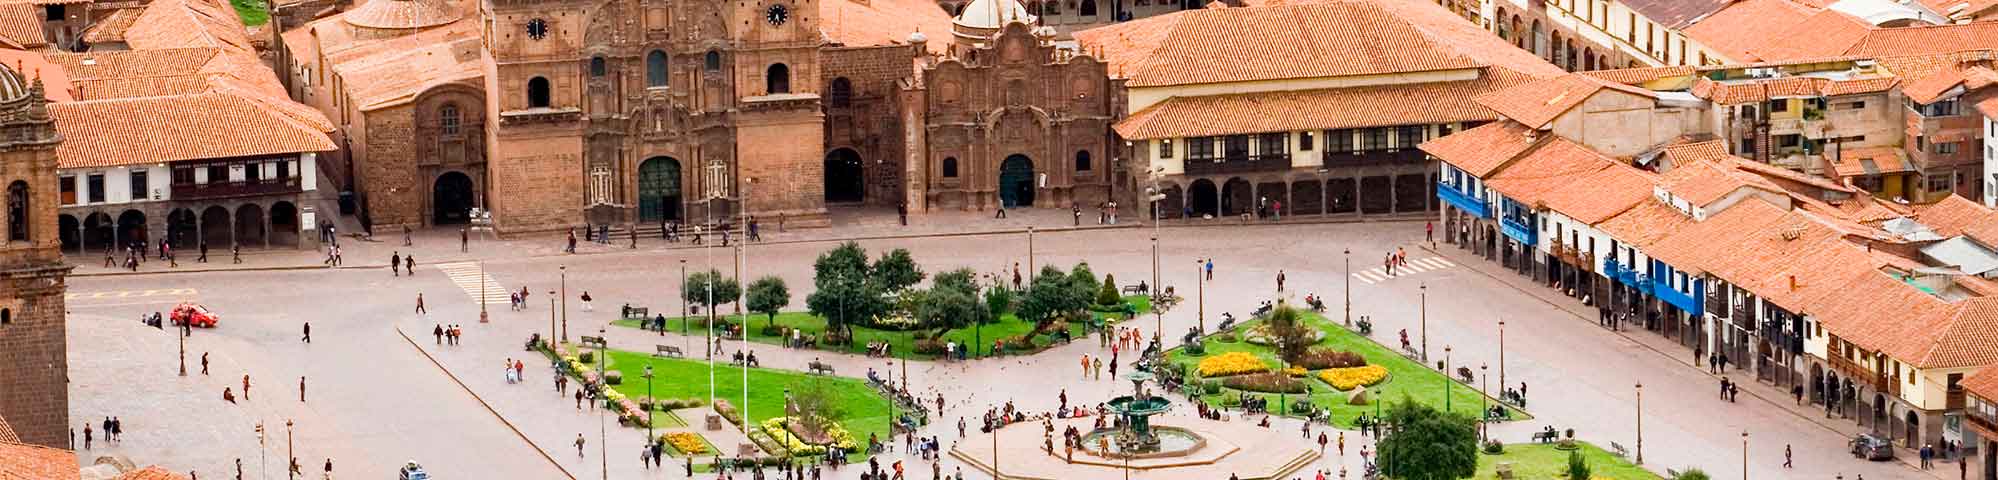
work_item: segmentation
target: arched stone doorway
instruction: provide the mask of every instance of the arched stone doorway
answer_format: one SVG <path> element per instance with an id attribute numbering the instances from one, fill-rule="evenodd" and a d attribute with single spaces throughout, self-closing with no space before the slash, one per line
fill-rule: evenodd
<path id="1" fill-rule="evenodd" d="M 1233 216 L 1251 212 L 1254 207 L 1254 198 L 1251 184 L 1246 180 L 1238 177 L 1229 179 L 1222 185 L 1221 206 L 1220 211 L 1226 215 Z"/>
<path id="2" fill-rule="evenodd" d="M 1162 199 L 1157 202 L 1157 207 L 1161 210 L 1156 214 L 1161 218 L 1180 218 L 1183 212 L 1182 207 L 1185 203 L 1185 195 L 1180 186 L 1176 185 L 1169 185 L 1164 188 L 1162 194 Z"/>
<path id="3" fill-rule="evenodd" d="M 196 238 L 198 220 L 193 210 L 185 208 L 178 208 L 168 213 L 167 221 L 167 233 L 169 241 L 177 248 L 186 248 L 194 246 L 200 240 Z"/>
<path id="4" fill-rule="evenodd" d="M 93 212 L 86 217 L 83 222 L 84 245 L 91 248 L 112 246 L 116 241 L 115 234 L 116 230 L 114 221 L 109 215 L 101 212 Z"/>
<path id="5" fill-rule="evenodd" d="M 1014 154 L 1005 158 L 1000 168 L 998 179 L 998 192 L 1003 207 L 1031 206 L 1034 204 L 1036 189 L 1034 168 L 1030 158 L 1021 154 Z"/>
<path id="6" fill-rule="evenodd" d="M 231 240 L 232 224 L 229 209 L 219 206 L 211 206 L 202 212 L 200 218 L 201 237 L 214 248 L 226 248 L 232 245 Z"/>
<path id="7" fill-rule="evenodd" d="M 469 219 L 469 211 L 473 206 L 474 189 L 472 179 L 462 172 L 452 171 L 439 175 L 433 185 L 432 197 L 433 223 L 438 225 L 466 223 Z"/>
<path id="8" fill-rule="evenodd" d="M 60 214 L 59 219 L 59 234 L 60 248 L 64 251 L 74 250 L 82 254 L 81 221 L 71 214 Z"/>
<path id="9" fill-rule="evenodd" d="M 1200 179 L 1193 182 L 1189 188 L 1187 196 L 1190 201 L 1186 204 L 1191 216 L 1197 218 L 1203 216 L 1219 216 L 1219 196 L 1216 185 L 1209 179 Z"/>
<path id="10" fill-rule="evenodd" d="M 855 150 L 848 148 L 838 148 L 827 154 L 825 161 L 825 201 L 829 203 L 852 203 L 865 201 L 865 188 L 864 165 L 860 156 Z"/>
<path id="11" fill-rule="evenodd" d="M 644 222 L 659 222 L 682 219 L 681 206 L 681 165 L 678 160 L 670 157 L 661 156 L 647 159 L 640 165 L 638 181 L 638 200 L 640 220 Z"/>
<path id="12" fill-rule="evenodd" d="M 272 244 L 295 247 L 299 245 L 300 226 L 297 208 L 290 202 L 280 201 L 273 204 L 270 208 L 270 235 Z"/>
<path id="13" fill-rule="evenodd" d="M 142 248 L 150 247 L 149 237 L 147 235 L 146 217 L 144 213 L 137 210 L 127 210 L 119 215 L 117 226 L 119 245 L 138 245 Z"/>
<path id="14" fill-rule="evenodd" d="M 1921 444 L 1919 439 L 1920 435 L 1920 424 L 1921 420 L 1918 412 L 1909 409 L 1904 415 L 1905 441 L 1908 446 L 1913 447 Z"/>
<path id="15" fill-rule="evenodd" d="M 249 246 L 266 246 L 268 241 L 263 208 L 256 204 L 245 204 L 237 208 L 234 219 L 235 225 L 235 238 L 239 244 Z"/>

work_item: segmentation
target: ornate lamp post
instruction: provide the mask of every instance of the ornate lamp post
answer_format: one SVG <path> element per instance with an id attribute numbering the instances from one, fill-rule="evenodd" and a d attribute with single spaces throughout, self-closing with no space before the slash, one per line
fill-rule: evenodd
<path id="1" fill-rule="evenodd" d="M 481 287 L 480 285 L 480 312 L 479 323 L 489 323 L 489 316 L 488 309 L 486 304 L 487 286 L 485 271 L 483 264 L 483 260 L 479 261 Z"/>
<path id="2" fill-rule="evenodd" d="M 566 343 L 568 338 L 567 333 L 566 288 L 566 265 L 558 266 L 560 274 L 560 297 L 561 323 L 561 341 Z"/>
<path id="3" fill-rule="evenodd" d="M 1743 480 L 1748 480 L 1748 452 L 1749 432 L 1745 430 L 1741 433 L 1742 443 L 1742 470 Z"/>
<path id="4" fill-rule="evenodd" d="M 1488 403 L 1488 382 L 1489 378 L 1488 365 L 1480 363 L 1480 374 L 1481 410 L 1478 418 L 1490 420 L 1487 416 L 1491 410 Z M 1480 436 L 1482 440 L 1488 438 L 1489 421 L 1480 421 Z"/>
<path id="5" fill-rule="evenodd" d="M 1445 358 L 1442 369 L 1445 380 L 1443 391 L 1443 395 L 1446 401 L 1446 412 L 1452 411 L 1451 404 L 1451 396 L 1449 392 L 1449 387 L 1454 381 L 1448 377 L 1450 373 L 1448 369 L 1450 354 L 1452 350 L 1452 346 L 1446 345 L 1445 350 Z"/>
<path id="6" fill-rule="evenodd" d="M 1636 449 L 1635 460 L 1637 465 L 1642 465 L 1643 461 L 1642 411 L 1642 385 L 1640 381 L 1634 385 L 1636 396 Z"/>
<path id="7" fill-rule="evenodd" d="M 646 407 L 647 419 L 647 437 L 648 443 L 652 442 L 655 438 L 652 425 L 653 411 L 658 405 L 656 401 L 653 397 L 652 382 L 654 376 L 653 371 L 653 367 L 648 360 L 648 364 L 644 368 L 642 377 L 646 379 L 647 383 L 647 399 L 650 404 Z"/>
<path id="8" fill-rule="evenodd" d="M 1344 258 L 1345 277 L 1343 282 L 1346 300 L 1344 309 L 1345 317 L 1344 322 L 1347 327 L 1352 327 L 1351 300 L 1351 282 L 1352 280 L 1350 266 L 1350 248 L 1343 250 Z"/>
<path id="9" fill-rule="evenodd" d="M 1426 309 L 1426 282 L 1419 285 L 1419 295 L 1420 333 L 1421 347 L 1420 356 L 1423 362 L 1427 363 Z"/>
<path id="10" fill-rule="evenodd" d="M 297 459 L 295 452 L 293 440 L 293 428 L 294 424 L 292 420 L 287 419 L 285 424 L 287 431 L 287 455 L 289 459 L 287 463 L 287 479 L 293 479 L 298 472 L 296 471 Z"/>
<path id="11" fill-rule="evenodd" d="M 1499 347 L 1498 362 L 1498 366 L 1502 389 L 1507 387 L 1505 369 L 1504 338 L 1505 322 L 1502 318 L 1498 323 L 1498 343 Z"/>

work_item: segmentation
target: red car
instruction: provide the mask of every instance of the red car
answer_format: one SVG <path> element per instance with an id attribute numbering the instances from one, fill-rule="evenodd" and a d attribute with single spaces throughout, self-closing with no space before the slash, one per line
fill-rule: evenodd
<path id="1" fill-rule="evenodd" d="M 170 315 L 171 323 L 176 326 L 186 323 L 193 327 L 212 328 L 216 326 L 220 319 L 219 315 L 212 312 L 203 305 L 188 303 L 183 303 L 174 307 Z"/>

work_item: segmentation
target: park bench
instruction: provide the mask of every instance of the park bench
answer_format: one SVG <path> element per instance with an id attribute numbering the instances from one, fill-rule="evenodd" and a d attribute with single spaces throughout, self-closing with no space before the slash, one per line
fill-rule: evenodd
<path id="1" fill-rule="evenodd" d="M 656 356 L 684 357 L 684 353 L 682 349 L 676 346 L 662 345 L 656 345 Z"/>
<path id="2" fill-rule="evenodd" d="M 580 343 L 585 346 L 589 346 L 593 345 L 602 348 L 607 348 L 607 342 L 603 337 L 585 336 L 580 336 Z"/>
<path id="3" fill-rule="evenodd" d="M 1617 442 L 1611 441 L 1612 452 L 1619 458 L 1625 458 L 1629 456 L 1629 452 L 1626 447 Z"/>
<path id="4" fill-rule="evenodd" d="M 1558 433 L 1554 431 L 1541 431 L 1533 433 L 1532 440 L 1537 443 L 1551 443 L 1558 439 Z"/>
<path id="5" fill-rule="evenodd" d="M 815 360 L 808 363 L 808 372 L 814 374 L 822 374 L 829 375 L 834 374 L 834 369 L 831 365 Z"/>
<path id="6" fill-rule="evenodd" d="M 622 318 L 627 319 L 635 319 L 644 320 L 648 319 L 650 313 L 648 307 L 628 306 L 624 308 L 624 313 Z"/>
<path id="7" fill-rule="evenodd" d="M 1120 288 L 1123 295 L 1137 295 L 1146 293 L 1146 289 L 1137 285 L 1127 285 Z"/>

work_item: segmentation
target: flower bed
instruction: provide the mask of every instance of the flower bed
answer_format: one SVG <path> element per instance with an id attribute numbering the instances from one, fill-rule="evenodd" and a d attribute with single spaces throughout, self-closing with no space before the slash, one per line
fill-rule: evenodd
<path id="1" fill-rule="evenodd" d="M 1265 372 L 1270 368 L 1256 355 L 1244 352 L 1230 352 L 1202 359 L 1198 365 L 1198 371 L 1202 377 L 1216 377 Z"/>
<path id="2" fill-rule="evenodd" d="M 1320 372 L 1319 377 L 1336 389 L 1344 391 L 1349 390 L 1362 386 L 1370 386 L 1378 383 L 1386 379 L 1388 372 L 1385 367 L 1377 365 L 1370 365 L 1361 367 L 1328 369 Z"/>
<path id="3" fill-rule="evenodd" d="M 1316 370 L 1338 368 L 1352 368 L 1365 366 L 1369 364 L 1364 357 L 1354 352 L 1342 351 L 1325 348 L 1312 348 L 1299 358 L 1296 363 L 1308 369 Z"/>
<path id="4" fill-rule="evenodd" d="M 685 455 L 700 455 L 709 453 L 707 442 L 697 434 L 689 432 L 677 432 L 664 435 L 663 440 L 671 447 Z"/>
<path id="5" fill-rule="evenodd" d="M 806 443 L 790 431 L 787 424 L 789 417 L 778 417 L 766 420 L 761 423 L 762 430 L 778 444 L 795 456 L 805 456 L 816 455 L 825 453 L 825 447 Z"/>
<path id="6" fill-rule="evenodd" d="M 1254 374 L 1232 376 L 1223 380 L 1224 385 L 1232 389 L 1263 393 L 1284 393 L 1295 394 L 1308 392 L 1308 388 L 1305 383 L 1287 375 L 1275 373 L 1260 373 Z"/>

